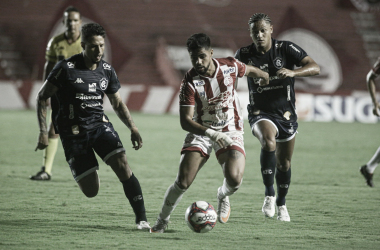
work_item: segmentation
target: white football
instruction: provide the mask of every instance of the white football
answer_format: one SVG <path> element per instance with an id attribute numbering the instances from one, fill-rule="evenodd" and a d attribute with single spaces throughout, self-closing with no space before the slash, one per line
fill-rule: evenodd
<path id="1" fill-rule="evenodd" d="M 190 205 L 187 209 L 185 213 L 185 219 L 189 228 L 198 233 L 205 233 L 211 231 L 214 227 L 216 223 L 217 219 L 217 214 L 213 206 L 207 202 L 203 201 L 197 201 Z"/>

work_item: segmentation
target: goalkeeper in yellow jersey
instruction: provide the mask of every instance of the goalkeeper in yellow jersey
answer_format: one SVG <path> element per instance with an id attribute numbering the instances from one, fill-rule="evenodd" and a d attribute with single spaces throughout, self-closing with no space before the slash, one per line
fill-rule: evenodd
<path id="1" fill-rule="evenodd" d="M 70 6 L 65 9 L 63 16 L 63 23 L 65 27 L 65 32 L 51 38 L 47 46 L 46 55 L 46 62 L 44 68 L 43 80 L 45 81 L 48 76 L 57 62 L 82 52 L 80 33 L 82 21 L 80 11 L 74 7 Z M 35 175 L 30 177 L 31 180 L 50 180 L 53 162 L 58 146 L 58 139 L 59 135 L 55 133 L 52 123 L 50 123 L 50 127 L 48 133 L 49 146 L 44 150 L 43 157 L 43 165 L 40 171 Z"/>

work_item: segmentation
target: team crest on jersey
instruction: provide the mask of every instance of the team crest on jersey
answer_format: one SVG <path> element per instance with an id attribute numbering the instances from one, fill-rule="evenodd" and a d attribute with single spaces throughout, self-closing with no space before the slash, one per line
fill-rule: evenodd
<path id="1" fill-rule="evenodd" d="M 111 65 L 107 64 L 108 63 L 103 63 L 103 68 L 106 70 L 111 70 Z"/>
<path id="2" fill-rule="evenodd" d="M 68 67 L 69 68 L 74 68 L 75 65 L 71 62 L 69 62 L 67 63 Z"/>
<path id="3" fill-rule="evenodd" d="M 108 80 L 106 78 L 102 78 L 99 83 L 100 83 L 100 88 L 104 91 L 108 86 Z"/>
<path id="4" fill-rule="evenodd" d="M 92 83 L 90 84 L 89 85 L 89 90 L 87 91 L 92 92 L 96 92 L 96 83 Z"/>
<path id="5" fill-rule="evenodd" d="M 283 44 L 283 42 L 279 43 L 276 43 L 275 45 L 276 49 L 279 48 L 281 48 Z"/>
<path id="6" fill-rule="evenodd" d="M 276 57 L 273 61 L 274 66 L 278 69 L 281 69 L 282 68 L 284 63 L 282 58 L 278 57 Z"/>
<path id="7" fill-rule="evenodd" d="M 194 85 L 196 86 L 200 86 L 205 85 L 205 82 L 202 80 L 193 80 Z"/>
<path id="8" fill-rule="evenodd" d="M 233 78 L 230 76 L 228 76 L 224 78 L 224 84 L 228 87 L 232 85 L 233 83 Z"/>

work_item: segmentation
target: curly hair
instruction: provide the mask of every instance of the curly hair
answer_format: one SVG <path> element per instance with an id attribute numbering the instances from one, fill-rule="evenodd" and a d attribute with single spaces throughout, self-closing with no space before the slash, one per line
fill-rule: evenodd
<path id="1" fill-rule="evenodd" d="M 106 35 L 106 31 L 105 30 L 100 24 L 96 23 L 89 23 L 84 25 L 83 24 L 81 32 L 82 34 L 82 42 L 86 42 L 89 41 L 90 38 L 94 36 L 102 36 L 104 39 Z"/>

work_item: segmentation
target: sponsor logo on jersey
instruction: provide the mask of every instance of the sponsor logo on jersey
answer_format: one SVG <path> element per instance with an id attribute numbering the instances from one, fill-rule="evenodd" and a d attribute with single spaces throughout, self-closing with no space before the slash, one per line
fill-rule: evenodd
<path id="1" fill-rule="evenodd" d="M 69 68 L 74 68 L 75 65 L 71 62 L 69 62 L 67 63 L 68 67 Z"/>
<path id="2" fill-rule="evenodd" d="M 87 91 L 92 92 L 96 92 L 96 83 L 92 83 L 90 84 L 89 85 L 89 90 Z"/>
<path id="3" fill-rule="evenodd" d="M 261 66 L 260 65 L 260 69 L 266 72 L 269 72 L 268 65 L 269 64 L 265 64 Z"/>
<path id="4" fill-rule="evenodd" d="M 284 63 L 282 58 L 278 57 L 276 57 L 273 61 L 274 66 L 278 69 L 281 69 L 282 68 Z"/>
<path id="5" fill-rule="evenodd" d="M 84 108 L 91 107 L 95 107 L 103 105 L 99 102 L 94 102 L 96 103 L 83 103 L 81 104 L 81 108 L 86 109 Z"/>
<path id="6" fill-rule="evenodd" d="M 283 44 L 283 42 L 279 43 L 276 43 L 275 46 L 276 50 L 278 48 L 281 48 Z"/>
<path id="7" fill-rule="evenodd" d="M 103 63 L 103 68 L 106 70 L 111 70 L 111 65 L 107 64 L 108 63 Z"/>
<path id="8" fill-rule="evenodd" d="M 288 45 L 294 50 L 299 53 L 300 53 L 300 49 L 299 51 L 293 44 Z"/>
<path id="9" fill-rule="evenodd" d="M 230 75 L 230 74 L 235 72 L 235 67 L 229 67 L 226 69 L 222 69 L 223 71 L 223 75 Z"/>
<path id="10" fill-rule="evenodd" d="M 90 95 L 86 95 L 82 93 L 76 93 L 76 98 L 82 100 L 94 100 L 101 99 L 103 98 L 99 95 L 94 95 L 96 96 Z"/>
<path id="11" fill-rule="evenodd" d="M 108 86 L 108 80 L 106 78 L 102 78 L 100 81 L 100 87 L 104 92 L 105 88 L 106 90 Z"/>
<path id="12" fill-rule="evenodd" d="M 193 80 L 193 82 L 196 87 L 199 86 L 205 85 L 205 81 L 201 80 Z"/>
<path id="13" fill-rule="evenodd" d="M 241 49 L 241 53 L 248 53 L 249 52 L 249 48 L 245 47 Z"/>
<path id="14" fill-rule="evenodd" d="M 271 76 L 269 77 L 269 81 L 276 80 L 280 78 L 276 75 L 277 76 Z M 255 84 L 259 84 L 262 79 L 260 78 L 253 78 Z"/>
<path id="15" fill-rule="evenodd" d="M 288 133 L 294 134 L 295 130 L 294 132 L 294 129 L 292 125 L 291 127 L 288 131 L 290 132 Z"/>
<path id="16" fill-rule="evenodd" d="M 205 106 L 201 109 L 205 111 L 210 111 L 219 110 L 223 108 L 228 107 L 228 105 L 234 101 L 234 99 L 232 95 L 229 91 L 224 91 L 226 92 L 223 92 L 217 96 L 208 100 L 208 106 Z"/>
<path id="17" fill-rule="evenodd" d="M 227 120 L 223 120 L 213 121 L 214 122 L 209 121 L 208 123 L 212 122 L 211 123 L 212 128 L 213 127 L 223 127 L 230 122 L 233 118 L 232 116 L 231 118 Z"/>
<path id="18" fill-rule="evenodd" d="M 228 76 L 224 78 L 224 82 L 225 86 L 229 87 L 230 86 L 233 84 L 233 78 L 230 76 Z"/>
<path id="19" fill-rule="evenodd" d="M 77 78 L 75 82 L 73 83 L 84 83 L 84 82 L 81 78 Z"/>
<path id="20" fill-rule="evenodd" d="M 264 91 L 273 90 L 283 88 L 283 86 L 281 85 L 277 86 L 273 86 L 263 87 L 258 87 L 257 90 L 258 93 L 262 93 Z"/>
<path id="21" fill-rule="evenodd" d="M 231 91 L 226 91 L 219 94 L 219 95 L 208 100 L 209 105 L 218 104 L 221 102 L 225 102 L 226 101 L 232 96 L 230 92 Z"/>
<path id="22" fill-rule="evenodd" d="M 286 120 L 290 120 L 291 113 L 288 111 L 286 111 L 283 116 L 284 116 L 284 117 Z M 292 127 L 289 131 L 289 132 L 291 133 L 295 132 L 294 131 Z M 293 132 L 290 131 L 291 130 L 293 130 Z"/>

